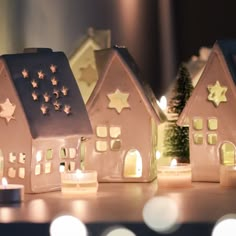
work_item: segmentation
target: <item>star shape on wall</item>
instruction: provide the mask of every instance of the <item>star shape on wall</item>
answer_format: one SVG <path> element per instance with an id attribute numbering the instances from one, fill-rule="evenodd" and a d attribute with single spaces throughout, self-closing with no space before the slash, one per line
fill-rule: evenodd
<path id="1" fill-rule="evenodd" d="M 8 98 L 7 98 L 4 103 L 1 103 L 0 106 L 0 116 L 1 118 L 5 118 L 8 123 L 10 123 L 8 122 L 12 119 L 16 119 L 13 116 L 14 113 L 16 108 L 16 105 L 12 104 Z"/>
<path id="2" fill-rule="evenodd" d="M 120 112 L 125 108 L 129 108 L 130 106 L 128 102 L 129 93 L 122 93 L 119 89 L 115 89 L 117 90 L 113 93 L 111 93 L 107 95 L 110 101 L 108 105 L 109 108 L 114 108 L 118 113 L 122 113 Z"/>
<path id="3" fill-rule="evenodd" d="M 28 78 L 29 76 L 29 72 L 25 69 L 23 69 L 21 73 L 22 73 L 23 78 Z"/>
<path id="4" fill-rule="evenodd" d="M 53 64 L 51 64 L 50 67 L 50 69 L 53 74 L 56 73 L 57 69 L 57 66 Z"/>
<path id="5" fill-rule="evenodd" d="M 226 102 L 227 100 L 226 95 L 225 95 L 227 91 L 228 88 L 225 86 L 221 86 L 218 80 L 217 80 L 215 84 L 213 85 L 208 85 L 208 93 L 209 91 L 208 100 L 211 101 L 212 101 L 215 106 L 220 106 L 218 105 L 222 102 Z"/>

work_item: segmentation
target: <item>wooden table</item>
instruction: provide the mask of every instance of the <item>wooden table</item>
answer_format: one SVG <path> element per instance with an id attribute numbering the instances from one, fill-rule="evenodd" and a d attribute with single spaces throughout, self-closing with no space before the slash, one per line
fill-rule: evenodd
<path id="1" fill-rule="evenodd" d="M 100 224 L 104 227 L 120 224 L 129 227 L 130 225 L 133 230 L 137 229 L 136 235 L 145 235 L 138 233 L 148 231 L 148 235 L 159 235 L 147 227 L 143 221 L 143 215 L 142 217 L 143 208 L 146 202 L 153 197 L 160 196 L 168 196 L 176 202 L 179 210 L 178 224 L 184 225 L 180 230 L 173 233 L 173 235 L 184 235 L 184 226 L 190 226 L 190 230 L 195 230 L 194 225 L 198 230 L 203 227 L 201 234 L 206 230 L 207 235 L 219 218 L 230 213 L 236 213 L 236 189 L 229 189 L 220 187 L 218 183 L 193 183 L 192 188 L 180 189 L 158 189 L 156 180 L 151 183 L 100 183 L 97 194 L 74 196 L 64 195 L 60 192 L 52 192 L 40 194 L 25 194 L 25 199 L 23 203 L 15 206 L 0 206 L 0 232 L 9 230 L 12 224 L 18 231 L 24 224 L 25 230 L 29 224 L 33 231 L 33 226 L 38 227 L 41 225 L 45 227 L 45 235 L 52 220 L 59 215 L 68 214 L 77 217 L 89 227 L 96 225 L 98 229 Z"/>

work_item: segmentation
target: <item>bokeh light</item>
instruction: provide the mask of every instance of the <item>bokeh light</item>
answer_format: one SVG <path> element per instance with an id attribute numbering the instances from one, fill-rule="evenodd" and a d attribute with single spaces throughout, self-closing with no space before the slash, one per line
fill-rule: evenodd
<path id="1" fill-rule="evenodd" d="M 124 227 L 118 226 L 117 227 L 113 227 L 105 231 L 102 235 L 103 236 L 136 236 L 135 233 L 134 233 L 130 230 Z"/>
<path id="2" fill-rule="evenodd" d="M 145 205 L 143 209 L 143 218 L 146 225 L 153 230 L 157 232 L 165 233 L 169 233 L 174 231 L 176 230 L 178 225 L 177 223 L 178 215 L 179 215 L 178 208 L 175 202 L 175 201 L 168 197 L 160 196 L 152 198 L 145 204 Z"/>
<path id="3" fill-rule="evenodd" d="M 219 219 L 216 223 L 214 227 L 212 232 L 212 236 L 235 236 L 236 234 L 236 214 L 228 214 Z"/>
<path id="4" fill-rule="evenodd" d="M 73 216 L 68 215 L 64 215 L 58 217 L 53 220 L 50 226 L 50 236 L 87 236 L 87 231 L 86 227 L 80 220 Z"/>

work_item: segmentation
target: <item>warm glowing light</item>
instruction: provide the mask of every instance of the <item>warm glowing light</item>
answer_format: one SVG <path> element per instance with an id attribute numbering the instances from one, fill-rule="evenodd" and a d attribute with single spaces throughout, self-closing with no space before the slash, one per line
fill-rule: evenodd
<path id="1" fill-rule="evenodd" d="M 177 160 L 175 159 L 173 159 L 170 164 L 171 167 L 173 167 L 177 166 Z"/>
<path id="2" fill-rule="evenodd" d="M 64 215 L 64 216 L 57 217 L 57 218 L 53 220 L 50 226 L 50 236 L 79 236 L 77 235 L 83 236 L 87 236 L 87 230 L 85 224 L 80 221 L 80 220 L 73 216 L 68 215 Z"/>
<path id="3" fill-rule="evenodd" d="M 7 187 L 8 183 L 7 179 L 4 177 L 2 179 L 2 185 L 5 189 Z"/>
<path id="4" fill-rule="evenodd" d="M 65 171 L 65 166 L 61 164 L 59 167 L 59 172 L 62 173 Z"/>
<path id="5" fill-rule="evenodd" d="M 160 99 L 159 105 L 162 110 L 165 111 L 167 108 L 167 100 L 165 96 L 162 96 Z"/>
<path id="6" fill-rule="evenodd" d="M 160 159 L 161 155 L 161 152 L 160 151 L 156 151 L 156 159 Z"/>
<path id="7" fill-rule="evenodd" d="M 178 207 L 175 201 L 169 197 L 159 196 L 160 197 L 155 197 L 148 200 L 144 206 L 143 211 L 143 218 L 146 225 L 153 230 L 157 232 L 164 233 L 169 233 L 175 231 L 177 228 L 177 221 L 179 213 Z"/>
<path id="8" fill-rule="evenodd" d="M 212 236 L 223 236 L 227 235 L 228 236 L 232 236 L 236 235 L 236 215 L 234 214 L 230 214 L 226 215 L 219 220 L 217 222 L 213 229 L 212 234 Z"/>
<path id="9" fill-rule="evenodd" d="M 37 151 L 36 156 L 36 161 L 38 162 L 42 160 L 42 152 L 41 151 Z"/>
<path id="10" fill-rule="evenodd" d="M 111 229 L 106 230 L 108 231 L 103 234 L 105 236 L 121 236 L 119 235 L 126 236 L 133 236 L 137 235 L 135 234 L 130 230 L 126 228 L 122 227 L 119 227 L 115 228 L 115 227 Z"/>

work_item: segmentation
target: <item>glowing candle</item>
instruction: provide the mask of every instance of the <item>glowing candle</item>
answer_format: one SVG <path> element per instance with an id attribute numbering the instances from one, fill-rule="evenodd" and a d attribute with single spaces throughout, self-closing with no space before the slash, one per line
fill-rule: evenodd
<path id="1" fill-rule="evenodd" d="M 73 172 L 62 172 L 61 175 L 61 189 L 62 193 L 72 194 L 89 193 L 97 192 L 98 185 L 97 178 L 97 173 L 96 171 L 82 170 L 77 170 Z"/>
<path id="2" fill-rule="evenodd" d="M 220 185 L 224 187 L 236 187 L 236 166 L 234 165 L 228 165 L 230 166 L 225 165 L 221 165 L 220 168 Z"/>
<path id="3" fill-rule="evenodd" d="M 178 162 L 174 159 L 170 162 L 172 163 L 168 166 L 158 166 L 158 176 L 157 174 L 158 183 L 159 187 L 176 188 L 180 188 L 189 187 L 191 186 L 192 180 L 191 168 L 190 164 L 182 163 L 176 163 Z"/>
<path id="4" fill-rule="evenodd" d="M 24 187 L 23 185 L 13 184 L 8 184 L 7 180 L 4 176 L 2 179 L 2 183 L 0 186 L 0 204 L 5 204 L 18 203 L 22 201 L 23 201 L 24 197 Z"/>

